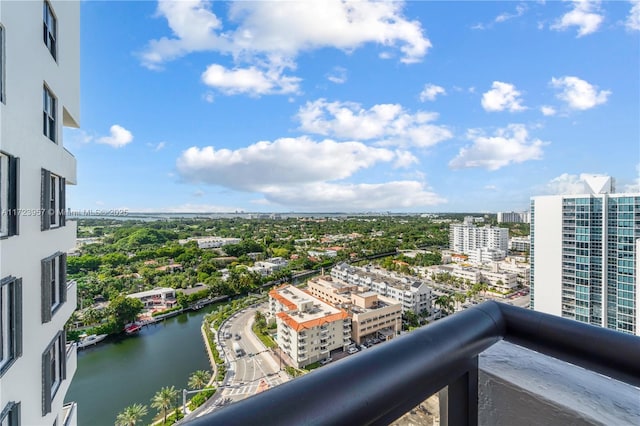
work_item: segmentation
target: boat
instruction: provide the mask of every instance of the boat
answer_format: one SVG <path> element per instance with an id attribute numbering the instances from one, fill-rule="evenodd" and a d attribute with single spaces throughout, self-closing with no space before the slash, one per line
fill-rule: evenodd
<path id="1" fill-rule="evenodd" d="M 132 334 L 139 331 L 142 327 L 142 325 L 136 322 L 134 322 L 126 325 L 124 331 L 128 334 Z"/>
<path id="2" fill-rule="evenodd" d="M 80 336 L 80 340 L 78 342 L 78 349 L 82 349 L 92 345 L 94 345 L 100 342 L 105 339 L 108 335 L 106 334 L 102 334 L 98 335 L 94 334 L 89 335 L 83 334 L 85 335 Z"/>

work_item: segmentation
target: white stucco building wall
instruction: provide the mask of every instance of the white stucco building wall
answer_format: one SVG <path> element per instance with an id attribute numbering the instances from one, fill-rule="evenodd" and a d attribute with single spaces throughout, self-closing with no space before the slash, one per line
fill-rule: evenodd
<path id="1" fill-rule="evenodd" d="M 74 345 L 65 345 L 63 326 L 76 307 L 76 284 L 66 282 L 66 251 L 75 246 L 76 223 L 65 219 L 65 186 L 76 183 L 76 159 L 64 147 L 63 126 L 79 127 L 80 118 L 80 3 L 67 1 L 3 1 L 0 5 L 2 101 L 0 105 L 0 151 L 4 165 L 12 163 L 18 166 L 1 173 L 3 189 L 0 193 L 3 211 L 0 244 L 0 277 L 3 295 L 2 313 L 5 325 L 2 329 L 4 348 L 0 371 L 0 411 L 4 413 L 3 425 L 18 414 L 22 425 L 72 425 L 76 423 L 74 412 L 63 408 L 64 398 L 76 368 L 76 354 Z M 48 104 L 49 117 L 45 131 L 45 89 L 56 100 Z"/>

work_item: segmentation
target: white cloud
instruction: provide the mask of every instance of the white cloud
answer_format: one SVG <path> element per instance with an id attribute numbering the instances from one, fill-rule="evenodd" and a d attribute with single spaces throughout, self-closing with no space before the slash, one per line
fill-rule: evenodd
<path id="1" fill-rule="evenodd" d="M 413 164 L 418 164 L 419 162 L 418 158 L 414 156 L 411 152 L 407 151 L 395 150 L 396 160 L 394 164 L 394 168 L 407 168 Z"/>
<path id="2" fill-rule="evenodd" d="M 487 111 L 499 111 L 508 110 L 511 112 L 522 111 L 526 109 L 521 103 L 522 101 L 520 98 L 521 93 L 517 90 L 513 84 L 506 83 L 498 81 L 494 81 L 492 85 L 492 89 L 484 93 L 481 101 L 483 108 Z"/>
<path id="3" fill-rule="evenodd" d="M 558 78 L 553 77 L 550 83 L 552 87 L 562 90 L 557 95 L 557 97 L 568 104 L 569 108 L 577 110 L 586 110 L 594 107 L 600 104 L 606 103 L 607 99 L 611 92 L 607 90 L 598 90 L 597 86 L 591 84 L 586 81 L 574 76 L 566 76 Z"/>
<path id="4" fill-rule="evenodd" d="M 146 145 L 152 149 L 153 151 L 157 152 L 161 150 L 166 146 L 166 142 L 163 141 L 156 144 L 152 143 L 147 143 Z"/>
<path id="5" fill-rule="evenodd" d="M 605 17 L 600 14 L 600 0 L 572 0 L 573 8 L 554 23 L 550 28 L 554 30 L 566 30 L 573 26 L 578 26 L 578 38 L 592 33 L 598 30 Z"/>
<path id="6" fill-rule="evenodd" d="M 493 136 L 486 136 L 483 131 L 476 129 L 469 130 L 467 136 L 474 144 L 461 148 L 457 156 L 449 162 L 449 167 L 453 169 L 470 168 L 483 168 L 493 171 L 511 164 L 516 164 L 531 160 L 542 159 L 543 151 L 542 147 L 548 143 L 530 137 L 525 126 L 520 124 L 511 124 L 504 128 L 498 129 Z"/>
<path id="7" fill-rule="evenodd" d="M 393 167 L 407 167 L 419 161 L 410 152 L 371 147 L 359 142 L 338 142 L 327 140 L 316 142 L 306 137 L 279 139 L 273 142 L 259 142 L 248 147 L 235 150 L 193 147 L 183 152 L 176 162 L 177 171 L 184 182 L 217 185 L 236 190 L 259 193 L 264 197 L 258 202 L 282 205 L 300 210 L 328 211 L 394 210 L 440 204 L 447 201 L 432 191 L 422 182 L 406 180 L 376 183 L 361 183 L 343 182 L 358 172 L 380 163 L 393 163 Z"/>
<path id="8" fill-rule="evenodd" d="M 160 0 L 158 4 L 157 16 L 165 17 L 173 36 L 151 40 L 140 56 L 142 64 L 151 69 L 161 69 L 164 63 L 193 52 L 212 51 L 232 56 L 237 68 L 230 70 L 221 69 L 220 65 L 213 65 L 212 87 L 220 87 L 226 94 L 247 93 L 254 87 L 260 93 L 291 93 L 297 91 L 298 78 L 283 76 L 281 63 L 285 62 L 289 68 L 295 68 L 295 58 L 302 52 L 325 48 L 333 48 L 350 52 L 366 44 L 373 43 L 400 51 L 402 63 L 420 62 L 432 45 L 424 35 L 420 22 L 407 20 L 402 14 L 403 2 L 352 1 L 332 0 L 297 2 L 288 1 L 276 2 L 231 2 L 226 9 L 228 13 L 224 29 L 222 18 L 212 10 L 213 2 L 203 0 L 175 1 Z"/>
<path id="9" fill-rule="evenodd" d="M 290 187 L 276 188 L 265 193 L 265 197 L 269 202 L 290 206 L 296 210 L 311 211 L 362 211 L 397 210 L 432 206 L 446 203 L 446 199 L 433 192 L 422 183 L 415 181 L 394 181 L 390 182 L 371 184 L 367 183 L 353 184 L 332 184 L 323 182 Z"/>
<path id="10" fill-rule="evenodd" d="M 131 132 L 118 124 L 115 124 L 110 127 L 110 135 L 108 136 L 101 137 L 96 140 L 97 143 L 106 144 L 111 146 L 115 148 L 120 148 L 125 146 L 133 141 L 133 136 Z"/>
<path id="11" fill-rule="evenodd" d="M 217 150 L 210 146 L 202 148 L 192 147 L 183 152 L 177 161 L 177 169 L 182 179 L 189 182 L 219 185 L 239 190 L 254 191 L 264 191 L 273 186 L 337 180 L 348 178 L 358 171 L 372 166 L 380 162 L 391 162 L 396 159 L 396 154 L 388 149 L 371 147 L 359 142 L 337 142 L 330 140 L 316 142 L 306 137 L 282 138 L 273 142 L 261 141 L 247 147 L 235 150 L 222 149 Z"/>
<path id="12" fill-rule="evenodd" d="M 156 15 L 165 17 L 172 32 L 175 37 L 171 38 L 163 37 L 159 39 L 150 41 L 146 49 L 139 55 L 143 65 L 151 69 L 160 69 L 164 63 L 195 51 L 220 50 L 226 51 L 232 48 L 228 40 L 215 32 L 222 28 L 222 23 L 210 9 L 210 3 L 206 1 L 181 1 L 159 0 Z"/>
<path id="13" fill-rule="evenodd" d="M 488 184 L 490 185 L 486 185 L 482 188 L 488 191 L 497 191 L 497 189 L 498 189 L 496 185 Z"/>
<path id="14" fill-rule="evenodd" d="M 209 103 L 213 103 L 215 99 L 215 97 L 213 93 L 211 92 L 207 92 L 202 95 L 202 99 L 206 102 Z"/>
<path id="15" fill-rule="evenodd" d="M 327 75 L 327 79 L 332 82 L 336 84 L 344 84 L 347 80 L 347 71 L 346 69 L 342 67 L 337 66 L 332 69 L 332 71 Z"/>
<path id="16" fill-rule="evenodd" d="M 423 89 L 419 96 L 419 97 L 422 102 L 429 101 L 434 101 L 438 95 L 446 95 L 446 90 L 442 87 L 437 85 L 431 84 L 426 84 Z"/>
<path id="17" fill-rule="evenodd" d="M 555 195 L 568 195 L 585 194 L 589 192 L 588 187 L 585 182 L 585 178 L 596 176 L 607 176 L 607 175 L 588 173 L 581 173 L 580 175 L 576 175 L 567 173 L 564 173 L 548 181 L 541 189 L 542 194 Z"/>
<path id="18" fill-rule="evenodd" d="M 499 15 L 494 19 L 494 22 L 499 23 L 522 16 L 527 10 L 528 9 L 526 4 L 520 4 L 516 6 L 516 11 L 513 13 L 508 13 L 506 12 Z"/>
<path id="19" fill-rule="evenodd" d="M 246 68 L 238 68 L 231 70 L 217 64 L 213 64 L 208 67 L 202 75 L 203 82 L 210 87 L 216 88 L 221 92 L 228 95 L 233 94 L 247 94 L 255 96 L 278 93 L 284 94 L 289 93 L 298 93 L 300 78 L 282 75 L 282 69 L 277 69 L 261 70 L 253 66 Z"/>
<path id="20" fill-rule="evenodd" d="M 556 109 L 551 106 L 544 105 L 540 107 L 540 110 L 544 116 L 552 116 L 556 114 Z"/>
<path id="21" fill-rule="evenodd" d="M 453 137 L 452 133 L 446 126 L 430 124 L 439 117 L 437 113 L 419 112 L 411 114 L 398 104 L 379 104 L 365 110 L 360 104 L 349 102 L 328 102 L 324 99 L 318 99 L 307 103 L 298 110 L 297 117 L 301 124 L 300 129 L 311 133 L 343 139 L 366 140 L 377 140 L 380 145 L 387 146 L 405 146 L 428 147 Z"/>
<path id="22" fill-rule="evenodd" d="M 627 29 L 631 31 L 640 31 L 640 0 L 631 0 L 632 6 L 630 10 L 629 14 L 625 23 Z"/>
<path id="23" fill-rule="evenodd" d="M 197 197 L 201 197 L 206 194 L 205 193 L 204 191 L 197 189 L 199 190 L 195 190 L 192 194 L 192 196 Z"/>

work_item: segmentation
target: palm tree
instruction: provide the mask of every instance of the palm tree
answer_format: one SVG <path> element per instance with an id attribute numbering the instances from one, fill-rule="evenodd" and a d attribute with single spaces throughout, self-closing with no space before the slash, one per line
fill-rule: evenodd
<path id="1" fill-rule="evenodd" d="M 208 383 L 211 377 L 211 372 L 204 370 L 198 370 L 191 374 L 188 383 L 189 388 L 193 390 L 200 389 L 204 388 Z"/>
<path id="2" fill-rule="evenodd" d="M 137 423 L 142 421 L 143 417 L 147 415 L 147 406 L 140 404 L 134 404 L 127 407 L 120 413 L 118 415 L 115 422 L 115 426 L 135 426 Z"/>
<path id="3" fill-rule="evenodd" d="M 438 306 L 447 314 L 451 313 L 453 309 L 453 300 L 452 296 L 448 295 L 442 295 L 437 298 L 436 299 L 434 303 Z"/>
<path id="4" fill-rule="evenodd" d="M 157 409 L 162 412 L 164 419 L 164 423 L 166 423 L 167 411 L 171 409 L 178 396 L 178 392 L 173 385 L 170 387 L 164 387 L 154 395 L 151 401 L 151 406 Z"/>
<path id="5" fill-rule="evenodd" d="M 456 303 L 458 308 L 466 301 L 467 297 L 465 293 L 455 293 L 453 297 Z"/>

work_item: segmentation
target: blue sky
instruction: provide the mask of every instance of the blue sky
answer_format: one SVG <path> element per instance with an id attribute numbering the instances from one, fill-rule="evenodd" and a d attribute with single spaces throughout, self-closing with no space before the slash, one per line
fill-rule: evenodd
<path id="1" fill-rule="evenodd" d="M 581 174 L 609 174 L 616 178 L 618 191 L 640 191 L 640 5 L 638 1 L 485 1 L 325 2 L 234 2 L 179 1 L 83 2 L 81 29 L 81 130 L 65 129 L 64 143 L 78 159 L 78 185 L 68 190 L 71 209 L 127 208 L 132 211 L 201 212 L 266 211 L 348 212 L 365 211 L 421 212 L 525 210 L 532 195 L 582 192 Z"/>

